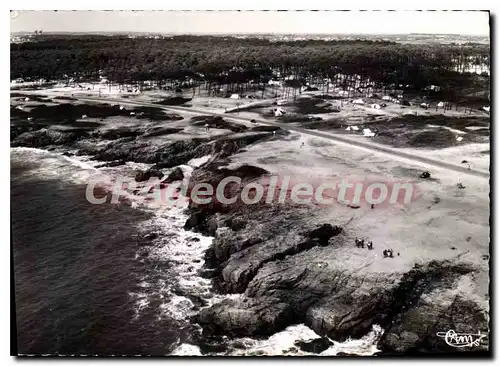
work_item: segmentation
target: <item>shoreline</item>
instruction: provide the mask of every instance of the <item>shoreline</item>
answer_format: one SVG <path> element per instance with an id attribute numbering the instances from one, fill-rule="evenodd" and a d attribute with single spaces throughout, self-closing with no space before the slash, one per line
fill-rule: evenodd
<path id="1" fill-rule="evenodd" d="M 183 223 L 190 217 L 182 212 L 187 206 L 180 208 L 150 207 L 140 204 L 135 206 L 132 201 L 130 206 L 134 208 L 154 215 L 154 217 L 141 224 L 141 230 L 147 236 L 147 232 L 158 233 L 158 229 L 165 226 L 172 227 L 179 226 L 178 237 L 178 242 L 183 247 L 176 246 L 176 252 L 185 254 L 178 255 L 170 251 L 166 245 L 161 246 L 153 245 L 148 257 L 165 256 L 170 261 L 180 261 L 177 267 L 182 280 L 175 290 L 169 290 L 171 294 L 169 302 L 165 304 L 165 310 L 175 319 L 182 321 L 199 314 L 201 310 L 217 304 L 225 299 L 235 298 L 235 295 L 225 295 L 214 292 L 211 283 L 197 273 L 204 271 L 205 265 L 204 259 L 206 250 L 211 247 L 214 237 L 193 233 L 181 227 Z M 227 340 L 228 352 L 202 353 L 199 346 L 188 343 L 178 344 L 169 355 L 192 355 L 201 354 L 216 356 L 230 355 L 257 354 L 273 356 L 286 354 L 307 355 L 314 355 L 318 353 L 301 351 L 293 342 L 313 341 L 322 338 L 303 324 L 289 326 L 281 332 L 276 333 L 268 339 L 236 338 Z M 352 354 L 356 354 L 358 346 L 361 355 L 377 353 L 376 349 L 368 350 L 371 342 L 381 336 L 381 330 L 377 328 L 360 339 L 343 344 L 329 340 L 333 344 L 319 355 L 330 356 L 340 352 L 347 351 Z M 77 169 L 93 169 L 91 165 L 86 164 L 84 160 L 71 158 L 55 152 L 36 148 L 15 147 L 10 150 L 40 154 L 55 155 L 66 160 Z M 203 300 L 208 303 L 195 311 L 189 309 L 194 305 L 190 298 L 204 294 L 210 295 Z M 140 315 L 140 308 L 148 305 L 141 301 L 139 296 L 136 318 Z M 233 343 L 246 345 L 246 349 L 231 348 Z M 175 293 L 189 292 L 188 297 L 175 295 Z M 192 245 L 197 243 L 206 243 L 198 248 Z M 136 259 L 140 258 L 142 254 L 136 254 Z M 171 238 L 169 233 L 164 234 Z M 193 264 L 198 267 L 193 269 Z M 172 223 L 172 220 L 179 223 Z M 176 313 L 171 313 L 175 309 Z"/>
<path id="2" fill-rule="evenodd" d="M 141 247 L 139 257 L 170 256 L 187 270 L 187 278 L 170 301 L 164 303 L 165 312 L 173 305 L 184 311 L 214 344 L 204 346 L 213 350 L 228 344 L 224 339 L 257 339 L 288 334 L 301 324 L 319 336 L 316 347 L 330 349 L 351 338 L 365 339 L 376 326 L 380 327 L 380 338 L 376 340 L 376 352 L 405 354 L 421 349 L 431 352 L 446 352 L 446 343 L 429 334 L 462 327 L 473 332 L 472 325 L 478 324 L 487 333 L 488 312 L 484 307 L 488 296 L 481 284 L 488 267 L 485 261 L 484 197 L 489 192 L 487 182 L 470 175 L 461 179 L 466 189 L 456 188 L 456 172 L 435 168 L 430 179 L 419 178 L 422 171 L 417 163 L 406 164 L 381 154 L 366 155 L 363 151 L 326 141 L 325 137 L 299 133 L 285 129 L 247 133 L 224 120 L 213 120 L 215 132 L 207 136 L 204 131 L 204 120 L 181 118 L 174 121 L 162 112 L 162 122 L 138 120 L 128 112 L 109 119 L 86 118 L 72 130 L 47 128 L 17 131 L 12 144 L 38 146 L 66 155 L 63 160 L 89 159 L 81 168 L 90 167 L 94 172 L 126 176 L 137 181 L 136 187 L 148 188 L 148 176 L 161 175 L 161 181 L 180 181 L 188 176 L 193 183 L 215 185 L 228 177 L 238 177 L 242 183 L 227 187 L 232 195 L 241 193 L 241 188 L 274 174 L 304 176 L 310 181 L 329 182 L 350 175 L 395 181 L 412 181 L 419 189 L 423 198 L 399 207 L 389 207 L 383 210 L 360 206 L 310 207 L 287 201 L 281 205 L 226 205 L 211 202 L 199 205 L 190 202 L 185 212 L 172 212 L 160 202 L 143 200 L 133 190 L 128 192 L 127 203 L 138 209 L 143 205 L 166 212 L 165 225 L 175 223 L 177 233 L 152 233 L 152 250 Z M 163 251 L 154 243 L 156 239 L 175 242 L 179 248 Z M 374 242 L 375 250 L 357 248 L 353 242 L 359 238 Z M 199 298 L 208 288 L 215 289 L 217 301 Z M 395 258 L 385 258 L 380 254 L 387 249 L 394 249 Z M 187 257 L 191 250 L 196 252 L 195 266 Z M 463 319 L 456 320 L 451 314 L 458 311 L 465 313 Z M 189 312 L 193 300 L 198 303 L 196 313 Z M 439 229 L 456 226 L 454 233 Z M 112 189 L 115 181 L 108 179 L 108 189 Z M 423 224 L 428 230 L 414 230 Z M 182 176 L 172 175 L 179 168 Z M 200 239 L 183 242 L 181 238 Z"/>

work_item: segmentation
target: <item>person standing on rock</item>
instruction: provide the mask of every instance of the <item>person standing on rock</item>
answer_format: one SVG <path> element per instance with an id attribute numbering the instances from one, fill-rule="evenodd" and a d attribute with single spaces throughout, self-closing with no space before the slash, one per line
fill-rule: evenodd
<path id="1" fill-rule="evenodd" d="M 207 123 L 206 122 L 205 127 L 206 132 L 209 132 L 209 124 Z"/>

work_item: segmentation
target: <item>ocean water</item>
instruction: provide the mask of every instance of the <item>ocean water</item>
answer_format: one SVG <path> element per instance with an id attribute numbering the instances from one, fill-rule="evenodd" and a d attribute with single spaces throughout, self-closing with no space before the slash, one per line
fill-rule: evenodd
<path id="1" fill-rule="evenodd" d="M 186 219 L 185 206 L 174 207 L 139 197 L 131 192 L 118 202 L 93 205 L 86 198 L 87 182 L 100 182 L 96 187 L 96 196 L 108 196 L 116 179 L 121 176 L 133 177 L 134 169 L 145 169 L 148 165 L 128 163 L 121 167 L 95 169 L 97 164 L 84 157 L 70 158 L 51 152 L 27 148 L 12 148 L 11 153 L 11 214 L 18 354 L 153 355 L 203 355 L 196 343 L 201 340 L 201 328 L 188 320 L 202 308 L 236 295 L 221 295 L 213 293 L 210 280 L 201 277 L 204 251 L 211 245 L 212 238 L 182 230 Z M 266 339 L 225 339 L 226 349 L 213 355 L 280 355 L 285 353 L 307 355 L 300 351 L 287 352 L 296 340 L 308 340 L 320 337 L 304 325 L 298 323 Z M 336 343 L 321 355 L 332 355 L 341 352 L 369 355 L 377 351 L 374 345 L 382 333 L 380 328 L 375 328 L 362 339 Z M 181 167 L 187 178 L 195 167 L 207 161 L 208 157 L 193 160 Z"/>

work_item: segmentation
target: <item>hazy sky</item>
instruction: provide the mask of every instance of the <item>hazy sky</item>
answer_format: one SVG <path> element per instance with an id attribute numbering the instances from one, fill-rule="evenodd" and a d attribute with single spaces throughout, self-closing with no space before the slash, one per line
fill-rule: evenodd
<path id="1" fill-rule="evenodd" d="M 133 32 L 194 33 L 368 33 L 376 34 L 417 33 L 463 34 L 489 36 L 489 14 L 485 12 L 446 11 L 424 12 L 413 11 L 377 12 L 372 11 L 330 12 L 287 12 L 263 11 L 241 12 L 229 11 L 225 12 L 189 11 L 137 11 L 21 11 L 11 13 L 11 32 L 42 30 L 46 32 L 55 31 L 73 32 L 120 31 Z"/>

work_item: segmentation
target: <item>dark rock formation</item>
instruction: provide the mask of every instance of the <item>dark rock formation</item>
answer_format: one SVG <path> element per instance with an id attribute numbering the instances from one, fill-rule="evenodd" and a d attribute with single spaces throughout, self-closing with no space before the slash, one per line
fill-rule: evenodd
<path id="1" fill-rule="evenodd" d="M 166 183 L 171 183 L 175 181 L 183 180 L 184 179 L 184 175 L 182 169 L 178 167 L 177 167 L 173 169 L 173 170 L 163 182 Z"/>
<path id="2" fill-rule="evenodd" d="M 158 237 L 158 233 L 152 232 L 154 233 L 150 233 L 144 236 L 144 239 L 151 240 L 153 240 L 157 238 Z"/>
<path id="3" fill-rule="evenodd" d="M 69 145 L 78 140 L 89 136 L 88 132 L 83 130 L 77 130 L 61 131 L 44 128 L 39 130 L 22 133 L 13 139 L 11 146 L 22 146 L 38 148 L 45 147 L 51 145 Z"/>
<path id="4" fill-rule="evenodd" d="M 156 169 L 152 168 L 146 171 L 138 171 L 135 177 L 135 181 L 140 182 L 147 181 L 151 178 L 153 177 L 161 179 L 165 175 L 160 171 Z"/>
<path id="5" fill-rule="evenodd" d="M 310 239 L 318 239 L 321 245 L 326 245 L 331 237 L 338 235 L 342 232 L 342 228 L 338 226 L 333 226 L 330 224 L 323 224 L 323 225 L 309 232 L 307 235 Z"/>
<path id="6" fill-rule="evenodd" d="M 143 131 L 139 129 L 135 129 L 128 127 L 122 127 L 120 128 L 112 129 L 101 131 L 103 132 L 98 132 L 96 137 L 99 137 L 106 140 L 116 140 L 121 138 L 132 137 L 134 138 L 143 134 Z"/>
<path id="7" fill-rule="evenodd" d="M 234 231 L 238 231 L 242 229 L 247 225 L 247 220 L 246 222 L 243 218 L 235 217 L 231 217 L 226 220 L 226 225 Z"/>
<path id="8" fill-rule="evenodd" d="M 241 293 L 241 297 L 223 302 L 203 310 L 197 320 L 207 333 L 234 336 L 260 336 L 275 333 L 292 324 L 304 323 L 319 334 L 341 342 L 349 337 L 359 338 L 367 334 L 376 323 L 386 330 L 378 345 L 385 352 L 444 352 L 447 346 L 445 342 L 434 335 L 443 329 L 470 329 L 476 327 L 487 333 L 488 315 L 480 310 L 476 303 L 455 296 L 450 302 L 440 299 L 441 294 L 456 294 L 456 281 L 474 270 L 467 265 L 448 262 L 431 262 L 401 273 L 373 273 L 355 269 L 350 270 L 342 267 L 342 262 L 336 262 L 335 253 L 347 244 L 341 227 L 328 224 L 321 224 L 304 231 L 304 218 L 310 216 L 306 208 L 261 206 L 247 211 L 225 212 L 201 211 L 192 217 L 190 224 L 201 227 L 215 237 L 213 246 L 206 254 L 206 265 L 214 270 L 212 274 L 215 288 L 222 292 Z M 236 217 L 247 223 L 236 231 L 231 228 Z M 318 353 L 326 347 L 326 343 L 317 349 Z M 456 316 L 462 312 L 469 314 L 464 317 Z M 323 266 L 318 258 L 328 263 Z M 472 324 L 465 328 L 465 322 Z"/>
<path id="9" fill-rule="evenodd" d="M 430 178 L 430 173 L 427 171 L 425 171 L 421 173 L 420 178 L 426 179 Z"/>
<path id="10" fill-rule="evenodd" d="M 98 168 L 109 167 L 113 167 L 120 166 L 125 164 L 127 163 L 123 160 L 116 160 L 118 161 L 114 161 L 107 163 L 101 164 L 95 167 Z"/>
<path id="11" fill-rule="evenodd" d="M 255 126 L 250 129 L 253 131 L 269 132 L 278 131 L 282 129 L 278 126 L 266 125 L 258 125 L 260 126 Z"/>
<path id="12" fill-rule="evenodd" d="M 208 212 L 205 210 L 198 210 L 190 213 L 190 215 L 185 224 L 184 227 L 185 230 L 189 230 L 193 229 L 194 232 L 205 232 L 206 234 L 207 228 L 207 222 Z"/>
<path id="13" fill-rule="evenodd" d="M 277 329 L 281 329 L 293 321 L 293 313 L 290 307 L 273 298 L 259 299 L 246 298 L 241 300 L 226 300 L 213 306 L 208 309 L 203 309 L 197 317 L 197 322 L 203 326 L 203 332 L 208 335 L 215 334 L 222 334 L 230 336 L 272 335 Z"/>
<path id="14" fill-rule="evenodd" d="M 303 351 L 306 352 L 319 354 L 329 348 L 329 347 L 334 344 L 326 338 L 322 338 L 314 339 L 310 341 L 296 341 L 295 344 L 297 346 Z"/>
<path id="15" fill-rule="evenodd" d="M 226 121 L 220 116 L 196 116 L 191 119 L 194 125 L 201 126 L 208 125 L 210 128 L 227 129 L 231 130 L 233 132 L 242 132 L 248 129 L 243 125 Z"/>

